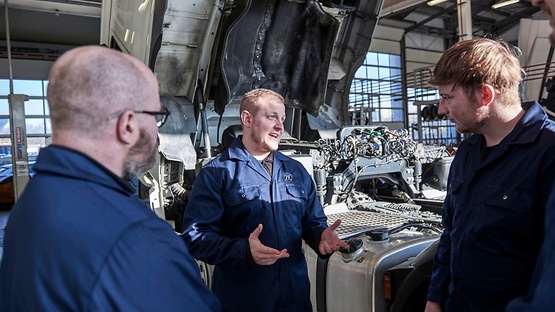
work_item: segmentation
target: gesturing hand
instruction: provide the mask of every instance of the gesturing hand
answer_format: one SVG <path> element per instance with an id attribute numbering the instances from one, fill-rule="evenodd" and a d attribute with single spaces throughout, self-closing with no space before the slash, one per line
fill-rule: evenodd
<path id="1" fill-rule="evenodd" d="M 340 225 L 341 221 L 342 220 L 338 219 L 329 227 L 322 232 L 319 245 L 319 251 L 321 255 L 325 255 L 330 254 L 340 249 L 339 247 L 347 248 L 348 250 L 349 245 L 340 239 L 334 230 Z"/>
<path id="2" fill-rule="evenodd" d="M 288 258 L 289 256 L 287 249 L 279 250 L 263 245 L 258 238 L 263 228 L 262 224 L 259 224 L 257 228 L 250 234 L 248 239 L 253 259 L 257 265 L 271 265 L 275 263 L 278 259 L 283 258 Z"/>

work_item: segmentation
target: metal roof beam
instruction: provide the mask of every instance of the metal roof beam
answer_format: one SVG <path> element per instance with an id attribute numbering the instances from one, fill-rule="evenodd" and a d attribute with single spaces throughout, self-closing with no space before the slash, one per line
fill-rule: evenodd
<path id="1" fill-rule="evenodd" d="M 8 5 L 8 8 L 49 12 L 53 13 L 100 18 L 101 16 L 101 3 L 94 1 L 75 1 L 65 2 L 47 1 L 25 0 L 0 0 L 0 5 L 4 7 L 7 1 Z"/>

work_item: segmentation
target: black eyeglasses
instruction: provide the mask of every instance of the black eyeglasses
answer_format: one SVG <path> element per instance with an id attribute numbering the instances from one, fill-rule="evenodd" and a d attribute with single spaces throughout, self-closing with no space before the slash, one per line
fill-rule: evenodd
<path id="1" fill-rule="evenodd" d="M 170 111 L 165 107 L 162 106 L 162 111 L 134 111 L 132 112 L 147 114 L 155 116 L 156 118 L 158 128 L 162 127 L 166 121 L 168 116 L 170 115 Z"/>

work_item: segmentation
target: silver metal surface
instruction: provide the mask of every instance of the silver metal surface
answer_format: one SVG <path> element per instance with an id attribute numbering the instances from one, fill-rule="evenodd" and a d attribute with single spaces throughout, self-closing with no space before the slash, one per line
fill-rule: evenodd
<path id="1" fill-rule="evenodd" d="M 193 104 L 187 98 L 181 97 L 162 97 L 161 100 L 162 105 L 169 109 L 171 113 L 163 127 L 159 129 L 159 137 L 160 141 L 159 150 L 169 160 L 181 162 L 186 170 L 194 170 L 196 161 L 196 152 L 190 137 L 190 133 L 194 133 L 196 130 L 195 118 Z"/>
<path id="2" fill-rule="evenodd" d="M 197 1 L 169 0 L 163 19 L 163 35 L 160 49 L 156 57 L 155 71 L 160 87 L 160 93 L 165 96 L 185 96 L 190 99 L 194 99 L 194 94 L 199 78 L 205 85 L 205 93 L 209 82 L 207 75 L 209 71 L 211 53 L 216 39 L 217 29 L 220 22 L 225 1 L 221 0 Z"/>
<path id="3" fill-rule="evenodd" d="M 371 229 L 384 227 L 391 228 L 399 226 L 409 221 L 419 219 L 371 212 L 359 211 L 349 211 L 340 213 L 328 215 L 328 223 L 332 224 L 337 218 L 343 220 L 337 231 L 341 238 L 350 237 L 360 238 L 363 242 L 363 252 L 355 257 L 357 261 L 344 262 L 344 255 L 337 251 L 329 258 L 327 262 L 319 261 L 315 252 L 307 246 L 303 246 L 308 268 L 311 285 L 311 298 L 314 311 L 323 311 L 322 302 L 318 302 L 317 298 L 325 298 L 325 312 L 332 312 L 354 311 L 361 312 L 369 311 L 376 312 L 388 312 L 389 306 L 384 297 L 384 289 L 383 276 L 386 270 L 415 256 L 440 237 L 437 235 L 431 235 L 417 231 L 405 230 L 390 235 L 389 239 L 380 242 L 372 241 L 364 232 Z M 325 282 L 317 274 L 318 265 L 323 265 L 325 263 Z M 325 292 L 324 296 L 321 292 Z"/>

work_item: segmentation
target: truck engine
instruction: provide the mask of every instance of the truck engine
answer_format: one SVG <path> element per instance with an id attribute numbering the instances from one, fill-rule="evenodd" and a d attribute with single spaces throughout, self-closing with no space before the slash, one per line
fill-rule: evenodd
<path id="1" fill-rule="evenodd" d="M 447 174 L 452 156 L 444 147 L 426 147 L 415 143 L 404 130 L 390 130 L 384 127 L 346 127 L 338 131 L 338 139 L 322 139 L 311 144 L 287 142 L 283 145 L 298 152 L 308 148 L 312 159 L 314 179 L 330 225 L 338 219 L 343 220 L 337 232 L 342 239 L 348 242 L 351 248 L 337 252 L 327 259 L 321 259 L 308 247 L 304 248 L 311 282 L 311 298 L 315 311 L 344 311 L 346 307 L 354 311 L 399 311 L 424 309 L 428 280 L 407 275 L 405 266 L 418 271 L 423 266 L 431 273 L 431 256 L 435 253 L 434 244 L 442 233 L 441 218 L 441 205 L 443 200 Z M 394 300 L 401 287 L 404 296 Z M 415 266 L 414 261 L 419 255 L 420 262 Z M 292 154 L 293 159 L 300 154 Z"/>

